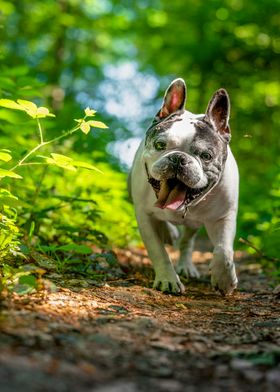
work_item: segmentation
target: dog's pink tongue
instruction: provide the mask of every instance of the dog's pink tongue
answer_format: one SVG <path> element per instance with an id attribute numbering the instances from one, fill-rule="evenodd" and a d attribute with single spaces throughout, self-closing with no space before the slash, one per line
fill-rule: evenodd
<path id="1" fill-rule="evenodd" d="M 155 206 L 162 209 L 166 208 L 172 210 L 176 210 L 184 203 L 185 199 L 186 190 L 183 184 L 176 184 L 176 186 L 172 189 L 171 190 L 167 181 L 163 181 L 162 180 L 157 202 L 156 201 Z"/>

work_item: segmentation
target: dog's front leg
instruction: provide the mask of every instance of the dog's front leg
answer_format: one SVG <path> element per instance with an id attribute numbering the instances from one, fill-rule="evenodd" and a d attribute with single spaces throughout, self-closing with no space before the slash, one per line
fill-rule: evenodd
<path id="1" fill-rule="evenodd" d="M 215 222 L 208 223 L 205 225 L 209 236 L 214 246 L 213 258 L 210 264 L 212 286 L 220 291 L 223 295 L 231 293 L 237 286 L 238 281 L 237 279 L 233 257 L 233 245 L 236 228 L 236 213 L 234 211 L 226 217 Z"/>
<path id="2" fill-rule="evenodd" d="M 192 256 L 195 238 L 198 231 L 197 229 L 191 229 L 184 226 L 182 235 L 181 235 L 179 247 L 180 247 L 180 256 L 176 268 L 177 273 L 188 278 L 198 278 L 201 276 L 192 261 Z"/>
<path id="3" fill-rule="evenodd" d="M 154 267 L 155 273 L 155 279 L 153 287 L 164 292 L 179 293 L 184 293 L 184 287 L 179 278 L 165 249 L 161 234 L 159 229 L 161 226 L 157 220 L 149 215 L 145 214 L 142 211 L 138 214 L 136 213 L 139 228 L 142 238 Z"/>

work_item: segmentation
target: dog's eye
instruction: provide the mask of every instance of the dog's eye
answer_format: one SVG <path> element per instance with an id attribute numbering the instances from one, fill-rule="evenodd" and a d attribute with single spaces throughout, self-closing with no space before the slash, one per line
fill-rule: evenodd
<path id="1" fill-rule="evenodd" d="M 212 158 L 211 154 L 205 151 L 206 152 L 202 152 L 200 155 L 201 159 L 203 159 L 205 161 L 210 161 Z"/>
<path id="2" fill-rule="evenodd" d="M 163 141 L 156 141 L 154 144 L 154 148 L 158 151 L 165 150 L 166 146 L 166 143 Z"/>

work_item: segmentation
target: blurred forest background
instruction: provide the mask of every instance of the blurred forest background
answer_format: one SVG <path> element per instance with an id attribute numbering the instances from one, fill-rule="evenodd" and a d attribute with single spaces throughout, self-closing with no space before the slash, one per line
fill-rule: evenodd
<path id="1" fill-rule="evenodd" d="M 63 250 L 87 255 L 89 243 L 105 249 L 114 246 L 125 247 L 139 242 L 133 211 L 126 193 L 126 174 L 136 147 L 145 130 L 161 103 L 163 93 L 172 78 L 181 77 L 186 80 L 188 88 L 187 110 L 197 113 L 204 112 L 208 101 L 215 90 L 221 87 L 228 89 L 232 102 L 231 119 L 232 139 L 231 146 L 238 161 L 241 178 L 239 224 L 237 238 L 244 237 L 271 258 L 279 258 L 280 157 L 279 152 L 280 93 L 279 70 L 280 39 L 279 35 L 280 15 L 280 0 L 208 0 L 190 0 L 186 2 L 179 0 L 132 1 L 124 0 L 18 0 L 10 1 L 0 0 L 0 98 L 13 100 L 22 99 L 46 107 L 57 116 L 40 119 L 47 139 L 55 138 L 75 125 L 74 119 L 83 117 L 84 109 L 89 107 L 97 111 L 96 120 L 104 122 L 110 129 L 93 128 L 87 136 L 81 131 L 37 152 L 44 156 L 53 152 L 92 164 L 103 173 L 85 169 L 67 170 L 67 165 L 30 165 L 18 167 L 16 172 L 22 179 L 10 178 L 5 171 L 10 169 L 39 142 L 36 120 L 21 111 L 0 107 L 1 218 L 1 257 L 16 253 L 21 243 L 20 252 L 27 252 L 29 247 L 58 254 Z"/>

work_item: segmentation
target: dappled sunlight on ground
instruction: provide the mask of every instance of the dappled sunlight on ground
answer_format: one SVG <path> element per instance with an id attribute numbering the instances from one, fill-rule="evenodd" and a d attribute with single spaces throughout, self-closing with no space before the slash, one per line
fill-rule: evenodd
<path id="1" fill-rule="evenodd" d="M 255 260 L 245 259 L 241 253 L 237 265 L 240 283 L 239 290 L 229 297 L 223 297 L 211 289 L 207 272 L 210 253 L 195 252 L 195 261 L 203 275 L 201 280 L 186 281 L 186 294 L 178 296 L 166 294 L 150 289 L 153 273 L 143 249 L 116 250 L 122 266 L 126 273 L 94 286 L 81 287 L 82 279 L 69 279 L 69 285 L 65 276 L 56 277 L 57 290 L 53 292 L 44 290 L 28 296 L 11 295 L 3 299 L 2 304 L 0 341 L 1 385 L 12 385 L 13 389 L 4 388 L 3 392 L 15 390 L 20 387 L 22 391 L 93 391 L 116 391 L 120 390 L 141 391 L 146 388 L 156 391 L 185 391 L 185 384 L 203 391 L 211 383 L 214 392 L 224 388 L 246 391 L 276 391 L 279 386 L 280 329 L 279 318 L 279 294 L 273 291 L 270 280 L 262 274 Z M 140 265 L 136 267 L 136 259 L 140 257 Z"/>

